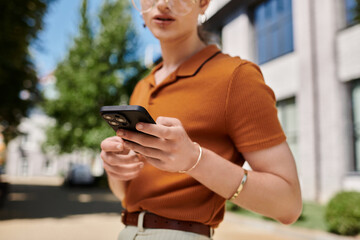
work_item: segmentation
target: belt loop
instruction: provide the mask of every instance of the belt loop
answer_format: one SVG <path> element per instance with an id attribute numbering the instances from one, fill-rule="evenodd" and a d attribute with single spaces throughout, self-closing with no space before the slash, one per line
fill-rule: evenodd
<path id="1" fill-rule="evenodd" d="M 138 225 L 137 225 L 139 233 L 140 232 L 144 232 L 144 228 L 143 223 L 144 221 L 144 217 L 146 213 L 146 211 L 142 211 L 142 213 L 141 211 L 138 217 Z"/>
<path id="2" fill-rule="evenodd" d="M 212 240 L 213 238 L 214 232 L 214 228 L 210 227 L 210 239 Z"/>

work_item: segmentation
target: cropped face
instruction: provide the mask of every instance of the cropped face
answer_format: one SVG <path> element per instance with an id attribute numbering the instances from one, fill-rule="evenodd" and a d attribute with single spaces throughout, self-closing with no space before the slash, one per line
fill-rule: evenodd
<path id="1" fill-rule="evenodd" d="M 132 0 L 136 9 L 140 11 L 147 27 L 148 27 L 155 37 L 162 41 L 174 41 L 188 37 L 197 36 L 197 30 L 198 16 L 204 13 L 210 0 Z"/>
<path id="2" fill-rule="evenodd" d="M 188 14 L 192 9 L 197 1 L 198 0 L 164 0 L 164 2 L 168 4 L 168 6 L 173 13 L 179 16 L 183 16 Z M 132 0 L 133 5 L 135 8 L 137 10 L 143 14 L 151 10 L 155 6 L 158 1 L 159 0 Z"/>

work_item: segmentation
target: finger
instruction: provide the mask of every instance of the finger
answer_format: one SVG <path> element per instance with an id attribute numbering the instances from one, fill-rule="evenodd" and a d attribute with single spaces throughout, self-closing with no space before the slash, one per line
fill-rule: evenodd
<path id="1" fill-rule="evenodd" d="M 120 181 L 129 181 L 136 178 L 140 173 L 140 171 L 136 173 L 134 173 L 123 175 L 118 175 L 118 174 L 107 171 L 105 172 L 108 174 L 109 178 L 110 178 Z"/>
<path id="2" fill-rule="evenodd" d="M 120 152 L 124 150 L 124 145 L 123 147 L 124 140 L 117 136 L 115 136 L 113 137 L 107 138 L 101 142 L 101 149 L 106 152 Z"/>
<path id="3" fill-rule="evenodd" d="M 135 153 L 126 155 L 112 152 L 106 152 L 102 151 L 101 156 L 101 157 L 105 163 L 106 162 L 111 165 L 114 166 L 119 165 L 128 164 L 140 161 L 138 156 Z"/>
<path id="4" fill-rule="evenodd" d="M 105 170 L 110 177 L 123 181 L 132 180 L 130 179 L 136 178 L 139 174 L 142 168 L 143 167 L 134 168 L 131 172 L 131 170 L 125 172 L 117 170 L 117 169 L 112 167 L 105 164 L 104 167 Z"/>
<path id="5" fill-rule="evenodd" d="M 155 137 L 147 134 L 137 133 L 137 132 L 122 130 L 120 130 L 116 133 L 128 142 L 130 141 L 146 147 L 155 148 L 163 150 L 165 150 L 165 144 L 164 144 L 166 140 L 162 138 Z M 126 149 L 128 145 L 124 144 L 124 146 Z"/>
<path id="6" fill-rule="evenodd" d="M 178 119 L 172 118 L 159 117 L 157 120 L 157 124 L 139 123 L 136 125 L 136 129 L 139 131 L 155 136 L 159 138 L 168 139 L 175 139 L 178 137 L 179 131 L 181 128 L 181 123 Z"/>
<path id="7" fill-rule="evenodd" d="M 124 164 L 120 166 L 116 165 L 112 165 L 107 162 L 104 162 L 103 167 L 108 171 L 110 171 L 117 174 L 122 174 L 135 172 L 143 168 L 144 164 L 143 162 L 139 162 L 135 163 Z"/>
<path id="8" fill-rule="evenodd" d="M 139 176 L 140 172 L 140 171 L 138 172 L 130 173 L 122 175 L 117 174 L 112 172 L 106 171 L 106 172 L 109 176 L 111 178 L 121 181 L 128 181 L 133 179 Z"/>
<path id="9" fill-rule="evenodd" d="M 130 142 L 125 142 L 125 146 L 131 149 L 135 152 L 140 154 L 146 157 L 156 158 L 159 159 L 165 159 L 167 158 L 167 154 L 165 154 L 165 152 L 159 149 L 147 147 L 145 147 L 136 143 Z"/>

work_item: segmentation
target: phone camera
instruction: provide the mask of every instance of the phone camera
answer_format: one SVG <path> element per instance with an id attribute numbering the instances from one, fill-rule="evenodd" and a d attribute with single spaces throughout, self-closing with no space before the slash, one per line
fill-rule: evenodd
<path id="1" fill-rule="evenodd" d="M 126 123 L 127 123 L 127 121 L 125 117 L 120 115 L 115 115 L 115 120 L 123 124 Z"/>
<path id="2" fill-rule="evenodd" d="M 106 114 L 104 114 L 103 117 L 104 119 L 109 120 L 113 120 L 113 119 L 112 115 Z"/>
<path id="3" fill-rule="evenodd" d="M 114 121 L 109 121 L 110 124 L 114 126 L 118 126 L 120 124 L 118 122 Z"/>

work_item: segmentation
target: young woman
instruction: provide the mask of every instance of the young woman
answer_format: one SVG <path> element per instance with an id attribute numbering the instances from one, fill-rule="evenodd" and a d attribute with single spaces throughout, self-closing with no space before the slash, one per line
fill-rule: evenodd
<path id="1" fill-rule="evenodd" d="M 140 0 L 140 10 L 146 25 L 160 42 L 163 62 L 156 66 L 148 76 L 137 84 L 129 104 L 144 106 L 156 121 L 157 124 L 138 123 L 137 129 L 145 134 L 126 131 L 118 131 L 116 136 L 105 139 L 101 145 L 102 150 L 101 154 L 112 191 L 121 200 L 126 210 L 123 214 L 123 221 L 126 227 L 120 234 L 119 239 L 211 239 L 214 230 L 221 222 L 224 215 L 224 204 L 227 199 L 242 207 L 272 218 L 284 224 L 292 224 L 301 213 L 302 203 L 295 163 L 284 134 L 277 118 L 276 101 L 272 90 L 265 84 L 259 68 L 251 62 L 224 54 L 214 45 L 208 45 L 200 40 L 197 30 L 198 19 L 208 7 L 210 0 Z M 252 170 L 248 172 L 242 168 L 244 161 L 248 162 Z"/>

